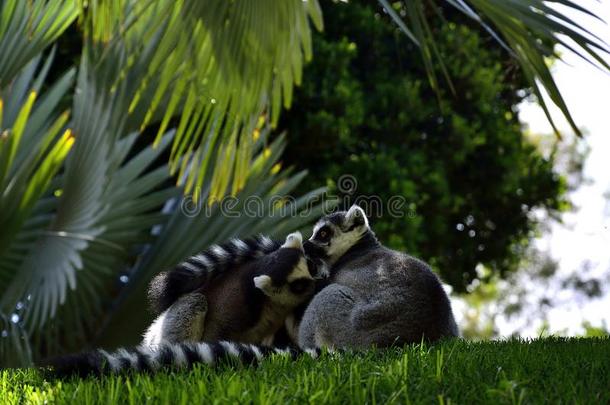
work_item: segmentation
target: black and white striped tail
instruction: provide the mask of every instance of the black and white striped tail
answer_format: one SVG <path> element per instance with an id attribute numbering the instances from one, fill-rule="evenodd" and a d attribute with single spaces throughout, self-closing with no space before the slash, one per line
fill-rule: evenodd
<path id="1" fill-rule="evenodd" d="M 277 250 L 281 246 L 281 242 L 276 242 L 265 236 L 261 235 L 248 239 L 233 239 L 226 243 L 213 246 L 179 264 L 171 270 L 158 274 L 151 282 L 148 293 L 149 303 L 155 315 L 162 313 L 181 296 L 196 290 L 213 277 L 231 267 L 259 257 Z"/>
<path id="2" fill-rule="evenodd" d="M 303 350 L 295 348 L 281 348 L 260 346 L 222 341 L 214 343 L 197 343 L 193 342 L 171 343 L 166 343 L 156 348 L 141 346 L 130 348 L 122 348 L 110 353 L 100 349 L 94 351 L 60 357 L 52 360 L 47 364 L 45 369 L 48 375 L 56 377 L 99 375 L 123 373 L 131 370 L 139 372 L 153 372 L 166 368 L 187 369 L 199 363 L 211 366 L 235 362 L 246 365 L 253 365 L 268 357 L 275 355 L 290 356 L 293 360 L 302 355 L 317 358 L 320 352 L 316 349 Z"/>

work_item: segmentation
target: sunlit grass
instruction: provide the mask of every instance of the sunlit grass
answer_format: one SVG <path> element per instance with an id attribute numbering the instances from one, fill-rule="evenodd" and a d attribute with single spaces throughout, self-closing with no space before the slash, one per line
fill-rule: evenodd
<path id="1" fill-rule="evenodd" d="M 449 341 L 432 346 L 418 345 L 388 350 L 374 350 L 359 354 L 323 355 L 321 359 L 301 358 L 295 362 L 279 357 L 268 360 L 258 367 L 224 366 L 213 369 L 202 365 L 190 371 L 176 372 L 168 371 L 154 375 L 136 374 L 102 378 L 72 379 L 62 381 L 46 379 L 35 370 L 5 370 L 0 373 L 0 404 L 35 403 L 111 403 L 142 404 L 146 402 L 179 404 L 202 403 L 364 403 L 533 403 L 610 403 L 610 339 L 560 339 L 552 338 L 532 341 L 484 342 Z"/>

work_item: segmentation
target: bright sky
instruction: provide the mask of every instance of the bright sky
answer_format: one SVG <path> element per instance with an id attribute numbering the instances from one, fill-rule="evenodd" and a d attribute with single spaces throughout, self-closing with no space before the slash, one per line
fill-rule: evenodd
<path id="1" fill-rule="evenodd" d="M 610 198 L 604 196 L 610 189 L 610 74 L 599 71 L 567 50 L 561 48 L 566 63 L 558 62 L 553 70 L 554 77 L 578 126 L 584 129 L 586 141 L 592 150 L 585 164 L 585 178 L 592 180 L 590 184 L 583 185 L 570 197 L 578 208 L 577 212 L 563 215 L 564 225 L 554 225 L 550 233 L 537 241 L 539 248 L 550 251 L 552 257 L 559 261 L 560 271 L 566 274 L 572 272 L 588 259 L 593 265 L 592 276 L 608 275 L 610 271 Z M 599 327 L 603 319 L 610 328 L 610 290 L 606 296 L 579 307 L 571 300 L 551 311 L 549 320 L 552 331 L 566 329 L 571 333 L 579 332 L 581 322 L 584 318 Z M 534 133 L 550 133 L 551 129 L 541 109 L 536 105 L 531 103 L 522 106 L 520 118 Z M 576 13 L 567 14 L 610 44 L 610 26 Z M 595 1 L 582 0 L 577 3 L 610 23 L 610 0 Z M 559 119 L 561 114 L 555 113 L 560 129 L 567 140 L 574 136 L 565 122 Z M 515 327 L 509 322 L 497 322 L 502 335 L 508 335 Z M 539 325 L 531 325 L 524 335 L 536 336 Z"/>

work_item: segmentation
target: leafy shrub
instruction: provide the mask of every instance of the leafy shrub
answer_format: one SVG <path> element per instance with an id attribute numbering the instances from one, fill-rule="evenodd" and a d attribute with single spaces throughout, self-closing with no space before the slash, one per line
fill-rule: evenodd
<path id="1" fill-rule="evenodd" d="M 518 105 L 530 92 L 515 63 L 495 41 L 476 28 L 432 18 L 437 45 L 455 90 L 452 95 L 448 85 L 436 96 L 430 85 L 416 48 L 376 6 L 354 1 L 349 5 L 326 2 L 324 9 L 326 32 L 314 36 L 314 60 L 306 69 L 302 86 L 296 91 L 293 108 L 281 117 L 280 127 L 289 133 L 289 145 L 285 158 L 286 163 L 308 168 L 311 174 L 301 190 L 326 182 L 331 188 L 340 176 L 348 174 L 357 178 L 357 189 L 350 201 L 363 196 L 380 196 L 386 207 L 386 215 L 375 218 L 373 226 L 380 238 L 391 247 L 409 252 L 431 262 L 447 282 L 461 292 L 477 276 L 476 267 L 479 262 L 502 274 L 515 269 L 518 257 L 537 225 L 531 214 L 534 209 L 559 210 L 565 203 L 563 198 L 564 182 L 552 169 L 552 161 L 544 158 L 524 134 L 518 115 Z M 401 218 L 388 216 L 387 205 L 393 195 L 405 197 Z M 442 77 L 441 66 L 435 65 L 438 75 Z"/>

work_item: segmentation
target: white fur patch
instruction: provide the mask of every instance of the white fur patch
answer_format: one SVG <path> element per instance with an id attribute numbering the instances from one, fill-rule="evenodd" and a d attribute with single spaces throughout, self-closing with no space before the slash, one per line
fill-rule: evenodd
<path id="1" fill-rule="evenodd" d="M 122 348 L 118 350 L 116 354 L 119 356 L 128 360 L 132 368 L 137 368 L 138 360 L 136 355 L 137 354 L 128 352 L 126 349 Z"/>
<path id="2" fill-rule="evenodd" d="M 297 231 L 287 236 L 285 242 L 281 247 L 284 248 L 290 248 L 299 249 L 303 251 L 302 238 L 302 237 L 301 233 Z"/>
<path id="3" fill-rule="evenodd" d="M 261 275 L 253 278 L 254 283 L 256 287 L 264 291 L 270 286 L 271 286 L 272 280 L 269 276 L 265 275 Z"/>
<path id="4" fill-rule="evenodd" d="M 316 223 L 313 229 L 312 235 L 309 240 L 312 241 L 314 236 L 318 230 L 326 224 L 324 221 L 320 221 Z"/>
<path id="5" fill-rule="evenodd" d="M 227 257 L 228 256 L 228 252 L 221 247 L 217 245 L 214 245 L 211 249 L 218 257 L 223 258 Z"/>
<path id="6" fill-rule="evenodd" d="M 272 248 L 274 245 L 273 241 L 269 238 L 266 236 L 261 236 L 261 241 L 262 245 L 266 248 Z"/>
<path id="7" fill-rule="evenodd" d="M 240 354 L 238 349 L 237 348 L 234 343 L 229 342 L 225 341 L 221 341 L 220 343 L 231 356 L 235 357 L 239 357 Z"/>
<path id="8" fill-rule="evenodd" d="M 153 355 L 155 348 L 142 345 L 140 345 L 137 349 L 138 352 L 145 357 L 145 361 L 146 363 L 151 369 L 156 370 L 160 368 L 159 364 L 155 359 Z"/>
<path id="9" fill-rule="evenodd" d="M 263 354 L 262 353 L 259 349 L 259 348 L 253 345 L 249 345 L 250 348 L 254 354 L 256 356 L 257 360 L 261 360 L 263 358 Z"/>
<path id="10" fill-rule="evenodd" d="M 196 267 L 190 263 L 185 261 L 179 265 L 182 267 L 184 267 L 191 271 L 195 273 L 199 273 L 201 270 L 200 268 Z"/>
<path id="11" fill-rule="evenodd" d="M 196 349 L 197 353 L 202 361 L 211 366 L 214 362 L 214 358 L 211 349 L 208 344 L 204 343 L 200 343 L 196 345 Z"/>
<path id="12" fill-rule="evenodd" d="M 356 205 L 352 205 L 348 211 L 346 215 L 346 221 L 349 223 L 353 223 L 353 221 L 356 217 L 360 217 L 363 218 L 364 222 L 364 226 L 366 226 L 366 228 L 370 228 L 369 227 L 368 219 L 363 209 L 360 207 Z"/>
<path id="13" fill-rule="evenodd" d="M 157 317 L 149 327 L 143 336 L 143 340 L 142 345 L 147 346 L 151 348 L 155 348 L 163 342 L 163 327 L 168 310 L 166 310 Z"/>
<path id="14" fill-rule="evenodd" d="M 187 364 L 187 360 L 186 356 L 184 352 L 180 346 L 174 345 L 175 346 L 170 346 L 170 348 L 173 354 L 174 358 L 174 365 L 178 366 L 179 367 L 185 367 Z"/>
<path id="15" fill-rule="evenodd" d="M 197 262 L 205 268 L 209 268 L 212 264 L 208 258 L 203 254 L 200 254 L 193 257 L 191 259 Z"/>
<path id="16" fill-rule="evenodd" d="M 248 245 L 243 241 L 239 239 L 235 238 L 233 239 L 232 240 L 232 244 L 234 245 L 238 252 L 243 253 L 247 252 L 248 248 Z"/>
<path id="17" fill-rule="evenodd" d="M 116 372 L 120 370 L 121 368 L 120 362 L 115 357 L 104 350 L 99 350 L 99 354 L 100 352 L 105 358 L 112 372 Z"/>
<path id="18" fill-rule="evenodd" d="M 158 346 L 147 346 L 143 343 L 142 343 L 135 349 L 146 358 L 146 363 L 151 369 L 156 370 L 160 367 L 159 363 L 157 361 L 154 356 L 155 351 L 157 350 Z"/>
<path id="19" fill-rule="evenodd" d="M 353 231 L 342 233 L 332 238 L 331 243 L 326 252 L 329 257 L 329 262 L 332 264 L 342 256 L 354 245 L 360 240 L 362 236 L 362 232 L 358 229 L 354 229 Z"/>

